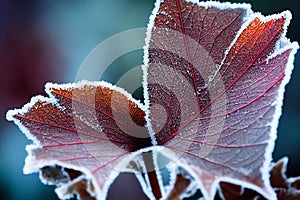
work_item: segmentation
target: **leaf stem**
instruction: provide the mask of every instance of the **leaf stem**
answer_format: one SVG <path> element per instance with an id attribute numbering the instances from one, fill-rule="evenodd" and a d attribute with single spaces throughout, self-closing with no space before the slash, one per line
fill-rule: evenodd
<path id="1" fill-rule="evenodd" d="M 154 164 L 153 156 L 152 151 L 144 153 L 143 154 L 143 158 L 145 163 L 146 169 L 150 184 L 152 191 L 153 194 L 156 200 L 160 199 L 162 196 L 160 187 L 156 172 Z"/>

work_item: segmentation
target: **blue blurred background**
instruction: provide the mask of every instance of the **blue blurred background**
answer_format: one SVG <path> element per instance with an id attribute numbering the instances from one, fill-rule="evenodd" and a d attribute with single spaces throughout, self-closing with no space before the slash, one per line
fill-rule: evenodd
<path id="1" fill-rule="evenodd" d="M 146 26 L 154 4 L 154 0 L 115 0 L 111 1 L 97 0 L 84 1 L 74 0 L 59 1 L 45 0 L 29 0 L 25 1 L 17 0 L 0 0 L 0 7 L 0 120 L 0 189 L 1 199 L 8 200 L 23 200 L 58 199 L 53 191 L 54 187 L 44 186 L 38 178 L 38 174 L 23 176 L 22 169 L 26 155 L 25 146 L 30 143 L 14 124 L 5 121 L 5 114 L 8 109 L 20 107 L 29 101 L 31 96 L 44 93 L 44 84 L 49 81 L 58 83 L 73 82 L 79 67 L 90 51 L 99 43 L 109 37 L 122 31 Z M 280 120 L 277 143 L 274 154 L 274 161 L 288 155 L 290 159 L 287 172 L 288 176 L 300 176 L 300 169 L 300 107 L 299 103 L 300 95 L 300 52 L 296 56 L 294 73 L 286 90 L 282 116 Z M 254 10 L 267 14 L 276 13 L 289 9 L 293 14 L 293 19 L 289 28 L 288 37 L 293 41 L 300 41 L 300 8 L 297 0 L 264 0 L 256 1 L 244 1 L 250 2 Z M 117 181 L 110 193 L 110 199 L 119 199 L 125 194 L 137 199 L 144 199 L 135 180 L 124 174 Z M 142 64 L 142 51 L 136 51 L 118 64 L 128 68 Z M 115 82 L 112 71 L 111 76 L 106 76 L 107 81 Z"/>

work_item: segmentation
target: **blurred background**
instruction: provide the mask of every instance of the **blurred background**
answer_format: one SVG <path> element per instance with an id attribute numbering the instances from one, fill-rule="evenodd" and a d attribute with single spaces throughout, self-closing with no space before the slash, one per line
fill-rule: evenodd
<path id="1" fill-rule="evenodd" d="M 97 0 L 84 1 L 76 0 L 57 1 L 47 0 L 0 0 L 0 163 L 0 189 L 1 199 L 8 200 L 39 200 L 43 199 L 52 200 L 57 199 L 53 186 L 44 186 L 38 178 L 38 174 L 23 175 L 22 170 L 26 155 L 25 146 L 30 143 L 14 124 L 5 120 L 5 114 L 8 109 L 20 107 L 29 101 L 31 97 L 40 94 L 44 95 L 44 83 L 49 82 L 55 82 L 59 83 L 74 82 L 78 69 L 84 59 L 97 44 L 111 36 L 120 32 L 135 28 L 146 27 L 150 15 L 153 8 L 154 0 L 115 0 L 111 1 Z M 287 176 L 300 176 L 300 105 L 298 101 L 300 97 L 300 53 L 297 53 L 294 70 L 290 82 L 286 88 L 283 110 L 279 126 L 277 143 L 274 153 L 274 161 L 284 156 L 289 156 Z M 292 12 L 293 18 L 287 34 L 291 41 L 300 41 L 300 8 L 297 0 L 283 0 L 237 1 L 230 2 L 251 2 L 254 11 L 259 11 L 265 14 L 278 13 L 287 9 Z M 124 195 L 134 195 L 127 198 L 145 199 L 139 188 L 138 183 L 127 175 L 122 175 L 116 181 L 109 195 L 109 199 L 118 199 Z M 142 50 L 137 50 L 112 63 L 111 70 L 106 71 L 104 79 L 113 83 L 117 80 L 115 75 L 119 70 L 120 65 L 126 69 L 142 64 Z"/>

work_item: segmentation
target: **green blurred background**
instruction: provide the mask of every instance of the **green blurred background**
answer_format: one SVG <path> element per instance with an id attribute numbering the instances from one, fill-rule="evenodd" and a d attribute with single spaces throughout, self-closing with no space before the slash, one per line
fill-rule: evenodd
<path id="1" fill-rule="evenodd" d="M 0 0 L 0 7 L 0 107 L 0 191 L 1 199 L 8 200 L 34 200 L 47 199 L 52 200 L 57 199 L 52 187 L 43 185 L 38 178 L 38 174 L 23 176 L 22 169 L 26 155 L 25 146 L 30 143 L 13 123 L 6 122 L 5 114 L 8 109 L 20 107 L 29 101 L 31 96 L 44 93 L 44 84 L 49 81 L 61 83 L 74 81 L 78 68 L 90 51 L 99 43 L 109 37 L 120 32 L 134 28 L 146 27 L 150 15 L 153 8 L 154 0 L 113 0 L 109 1 L 97 0 L 84 1 L 74 0 L 57 1 L 49 0 Z M 274 161 L 288 155 L 290 159 L 287 172 L 288 176 L 300 176 L 300 107 L 299 103 L 300 95 L 300 52 L 296 56 L 294 73 L 289 84 L 286 88 L 285 99 L 278 132 L 278 138 L 274 154 Z M 300 41 L 300 7 L 298 0 L 254 0 L 252 1 L 230 1 L 234 2 L 251 2 L 254 11 L 259 11 L 265 14 L 277 13 L 289 9 L 294 15 L 287 35 L 293 41 Z M 124 174 L 117 181 L 109 195 L 109 199 L 122 199 L 126 194 L 128 199 L 145 199 L 137 185 L 136 181 Z M 105 80 L 112 82 L 116 81 L 116 74 L 120 65 L 127 69 L 142 64 L 142 50 L 130 53 L 124 58 L 112 64 L 111 70 L 106 73 Z"/>

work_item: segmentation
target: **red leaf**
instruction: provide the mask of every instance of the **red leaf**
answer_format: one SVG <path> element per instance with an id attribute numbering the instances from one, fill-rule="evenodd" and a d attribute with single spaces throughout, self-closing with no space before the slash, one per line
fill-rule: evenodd
<path id="1" fill-rule="evenodd" d="M 84 81 L 79 83 L 62 85 L 50 84 L 46 84 L 46 90 L 51 98 L 46 98 L 39 96 L 32 98 L 31 102 L 23 107 L 22 109 L 9 111 L 7 115 L 9 120 L 13 120 L 23 131 L 30 138 L 34 140 L 35 144 L 27 148 L 29 154 L 24 168 L 24 173 L 30 173 L 35 172 L 46 166 L 58 165 L 77 170 L 83 172 L 85 177 L 92 178 L 93 183 L 96 187 L 96 193 L 103 195 L 99 190 L 106 189 L 116 175 L 121 169 L 116 165 L 131 152 L 142 148 L 151 144 L 145 125 L 144 113 L 143 106 L 122 90 L 103 82 L 95 83 Z M 61 190 L 73 191 L 80 183 L 73 182 L 67 185 L 67 188 Z M 63 198 L 63 194 L 59 197 Z"/>
<path id="2" fill-rule="evenodd" d="M 276 134 L 276 130 L 282 102 L 284 86 L 288 81 L 291 72 L 293 57 L 298 47 L 297 43 L 290 43 L 285 37 L 285 31 L 292 15 L 287 11 L 274 16 L 265 17 L 251 11 L 249 5 L 241 4 L 223 4 L 215 2 L 207 2 L 195 3 L 183 1 L 166 0 L 156 4 L 148 29 L 146 49 L 146 65 L 143 70 L 147 75 L 144 85 L 148 85 L 144 92 L 150 96 L 146 100 L 151 106 L 150 119 L 157 143 L 170 150 L 164 153 L 171 158 L 187 168 L 195 177 L 206 199 L 213 199 L 216 189 L 216 184 L 222 180 L 256 190 L 269 199 L 275 198 L 275 194 L 270 185 L 268 173 Z"/>
<path id="3" fill-rule="evenodd" d="M 271 184 L 275 191 L 277 195 L 278 200 L 295 200 L 300 199 L 300 177 L 292 178 L 287 178 L 285 173 L 288 161 L 289 160 L 285 157 L 275 163 L 272 168 L 270 172 L 270 178 Z"/>
<path id="4" fill-rule="evenodd" d="M 169 200 L 176 200 L 180 199 L 180 197 L 184 192 L 186 190 L 190 183 L 190 179 L 185 178 L 183 175 L 179 174 L 177 174 L 176 179 L 176 181 L 173 188 L 172 189 L 167 198 Z"/>
<path id="5" fill-rule="evenodd" d="M 300 198 L 300 193 L 299 186 L 297 189 L 296 185 L 298 180 L 299 183 L 300 178 L 292 178 L 288 179 L 285 174 L 287 163 L 287 158 L 283 158 L 273 165 L 270 171 L 270 179 L 271 185 L 275 192 L 276 192 L 277 198 L 279 200 L 296 200 Z M 236 200 L 243 199 L 252 199 L 264 199 L 261 195 L 254 191 L 246 188 L 243 188 L 240 186 L 235 185 L 223 182 L 221 182 L 220 185 L 221 192 L 224 199 Z"/>

